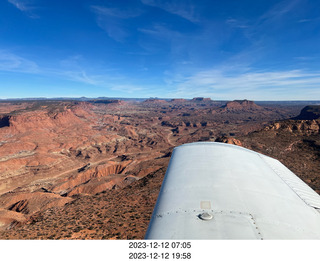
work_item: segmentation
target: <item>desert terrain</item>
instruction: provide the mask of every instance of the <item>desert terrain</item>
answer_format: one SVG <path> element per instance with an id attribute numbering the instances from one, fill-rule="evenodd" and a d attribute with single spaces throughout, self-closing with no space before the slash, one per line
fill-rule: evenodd
<path id="1" fill-rule="evenodd" d="M 278 159 L 320 194 L 320 137 L 319 133 L 320 119 L 319 107 L 316 102 L 255 102 L 246 100 L 226 101 L 214 101 L 208 98 L 180 99 L 167 100 L 150 98 L 145 100 L 104 99 L 68 100 L 21 100 L 0 102 L 0 239 L 142 239 L 146 231 L 173 148 L 181 144 L 198 141 L 214 141 L 231 143 L 254 150 Z"/>

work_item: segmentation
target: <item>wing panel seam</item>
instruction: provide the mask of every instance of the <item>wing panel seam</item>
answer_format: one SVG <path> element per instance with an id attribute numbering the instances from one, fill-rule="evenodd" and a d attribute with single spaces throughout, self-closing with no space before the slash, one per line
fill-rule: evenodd
<path id="1" fill-rule="evenodd" d="M 277 166 L 274 166 L 277 164 L 271 164 L 266 156 L 259 154 L 258 154 L 261 159 L 283 180 L 298 196 L 299 198 L 309 206 L 313 208 L 318 209 L 320 208 L 320 196 L 316 193 L 298 177 L 297 176 L 293 176 L 290 170 L 289 171 L 288 169 L 289 173 L 282 173 Z M 276 162 L 275 163 L 281 164 L 280 167 L 282 167 L 282 164 L 278 161 L 272 158 L 269 158 Z M 298 184 L 298 188 L 294 187 Z M 294 179 L 294 182 L 290 182 L 293 181 Z"/>

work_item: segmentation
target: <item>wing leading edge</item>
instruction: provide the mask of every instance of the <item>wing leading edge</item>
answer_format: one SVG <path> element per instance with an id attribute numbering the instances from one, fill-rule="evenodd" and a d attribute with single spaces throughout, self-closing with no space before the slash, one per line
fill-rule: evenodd
<path id="1" fill-rule="evenodd" d="M 235 145 L 211 142 L 197 142 L 183 145 L 175 148 L 171 158 L 145 238 L 150 239 L 320 239 L 320 196 L 277 160 Z"/>

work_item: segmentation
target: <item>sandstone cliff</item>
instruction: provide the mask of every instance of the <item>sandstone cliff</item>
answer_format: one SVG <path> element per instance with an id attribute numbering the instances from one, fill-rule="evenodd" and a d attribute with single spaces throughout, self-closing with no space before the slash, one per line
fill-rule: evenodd
<path id="1" fill-rule="evenodd" d="M 298 116 L 293 119 L 302 120 L 312 120 L 319 119 L 320 117 L 320 105 L 311 105 L 303 108 Z"/>
<path id="2" fill-rule="evenodd" d="M 222 111 L 254 111 L 263 110 L 263 107 L 260 106 L 256 104 L 252 101 L 246 100 L 236 100 L 228 102 L 223 106 L 221 107 Z"/>

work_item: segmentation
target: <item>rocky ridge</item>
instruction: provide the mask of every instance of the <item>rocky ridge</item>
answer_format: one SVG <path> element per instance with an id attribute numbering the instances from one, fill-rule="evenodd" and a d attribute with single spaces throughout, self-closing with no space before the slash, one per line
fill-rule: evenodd
<path id="1" fill-rule="evenodd" d="M 319 119 L 320 117 L 320 105 L 313 105 L 311 106 L 307 106 L 303 108 L 298 116 L 293 119 L 300 120 L 312 120 Z"/>
<path id="2" fill-rule="evenodd" d="M 320 194 L 320 165 L 318 164 L 320 160 L 320 119 L 302 120 L 297 120 L 289 119 L 287 120 L 277 121 L 259 130 L 242 137 L 238 137 L 242 144 L 244 146 L 248 148 L 278 159 L 304 181 Z M 305 109 L 302 109 L 302 115 Z"/>

